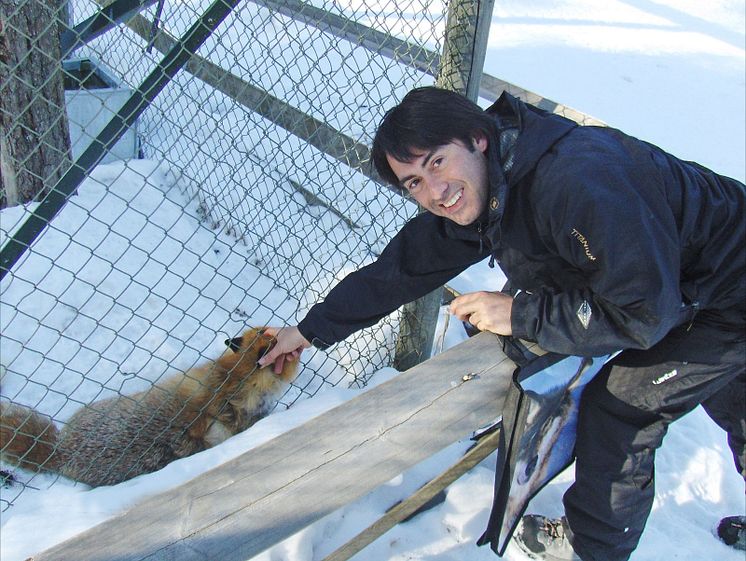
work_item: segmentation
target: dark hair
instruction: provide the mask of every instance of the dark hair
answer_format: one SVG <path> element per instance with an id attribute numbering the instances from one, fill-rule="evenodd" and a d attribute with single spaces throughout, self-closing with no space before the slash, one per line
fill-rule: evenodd
<path id="1" fill-rule="evenodd" d="M 477 105 L 458 93 L 434 87 L 422 87 L 410 91 L 398 105 L 388 110 L 382 119 L 374 138 L 371 156 L 373 164 L 381 177 L 391 185 L 398 185 L 398 179 L 388 164 L 387 155 L 401 162 L 408 162 L 415 158 L 418 151 L 429 150 L 458 140 L 471 149 L 473 139 L 480 132 L 489 138 L 496 132 L 495 120 Z"/>

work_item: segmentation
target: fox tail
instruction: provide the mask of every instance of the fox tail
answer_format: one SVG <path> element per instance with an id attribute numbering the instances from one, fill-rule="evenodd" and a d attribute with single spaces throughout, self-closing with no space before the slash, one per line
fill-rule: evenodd
<path id="1" fill-rule="evenodd" d="M 51 418 L 27 407 L 2 401 L 0 405 L 0 459 L 7 462 L 32 471 L 57 471 L 58 458 L 56 452 L 56 446 L 59 433 Z"/>

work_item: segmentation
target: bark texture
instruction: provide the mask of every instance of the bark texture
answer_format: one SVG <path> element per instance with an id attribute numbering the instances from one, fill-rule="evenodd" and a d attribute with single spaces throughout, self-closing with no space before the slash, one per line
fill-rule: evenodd
<path id="1" fill-rule="evenodd" d="M 40 199 L 53 187 L 70 164 L 70 140 L 64 98 L 63 74 L 60 57 L 59 35 L 66 11 L 65 0 L 0 0 L 0 208 Z"/>

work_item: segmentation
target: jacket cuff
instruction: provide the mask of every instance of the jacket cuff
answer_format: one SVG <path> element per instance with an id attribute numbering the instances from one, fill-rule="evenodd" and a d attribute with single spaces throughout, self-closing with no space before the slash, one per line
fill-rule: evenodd
<path id="1" fill-rule="evenodd" d="M 537 297 L 535 295 L 522 291 L 514 297 L 511 310 L 511 328 L 513 337 L 530 341 L 536 341 L 536 331 L 538 314 L 536 310 Z"/>
<path id="2" fill-rule="evenodd" d="M 328 343 L 313 334 L 307 323 L 304 318 L 297 326 L 299 331 L 304 338 L 311 343 L 311 345 L 320 350 L 325 350 L 330 347 L 333 343 Z"/>

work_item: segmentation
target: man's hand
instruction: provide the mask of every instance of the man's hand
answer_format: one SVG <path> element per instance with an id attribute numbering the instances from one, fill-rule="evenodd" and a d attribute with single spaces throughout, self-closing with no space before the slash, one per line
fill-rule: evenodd
<path id="1" fill-rule="evenodd" d="M 507 336 L 512 334 L 511 317 L 513 298 L 505 293 L 481 291 L 461 295 L 455 298 L 449 306 L 449 312 L 462 321 L 467 321 L 482 331 L 487 331 Z"/>
<path id="2" fill-rule="evenodd" d="M 275 338 L 276 342 L 272 349 L 261 358 L 258 362 L 259 366 L 262 367 L 274 363 L 274 372 L 277 374 L 281 373 L 286 360 L 293 361 L 298 360 L 303 350 L 312 346 L 301 334 L 296 326 L 283 328 L 269 327 L 265 329 L 265 333 Z"/>

